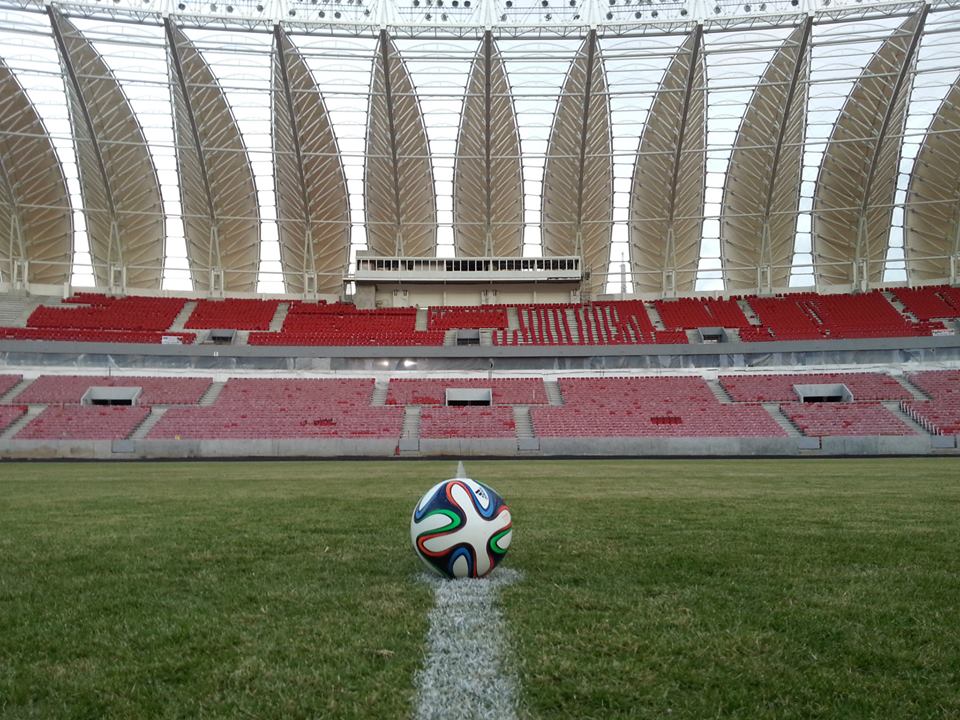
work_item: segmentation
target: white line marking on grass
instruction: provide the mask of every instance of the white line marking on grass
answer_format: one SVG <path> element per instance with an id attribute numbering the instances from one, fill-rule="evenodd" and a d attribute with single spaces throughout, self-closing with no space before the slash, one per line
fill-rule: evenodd
<path id="1" fill-rule="evenodd" d="M 465 579 L 450 581 L 432 577 L 428 580 L 435 588 L 435 605 L 428 616 L 430 624 L 427 639 L 427 655 L 423 669 L 417 675 L 417 706 L 415 716 L 417 720 L 515 720 L 517 680 L 506 664 L 506 628 L 495 601 L 499 589 L 520 579 L 520 573 L 514 570 L 499 568 L 487 579 Z"/>

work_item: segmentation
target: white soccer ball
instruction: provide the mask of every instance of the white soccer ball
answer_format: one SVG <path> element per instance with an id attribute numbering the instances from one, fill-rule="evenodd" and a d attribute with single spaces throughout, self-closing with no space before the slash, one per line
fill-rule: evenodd
<path id="1" fill-rule="evenodd" d="M 424 495 L 414 509 L 410 527 L 411 538 L 415 551 L 428 567 L 440 574 L 450 578 L 482 577 L 490 573 L 506 554 L 512 538 L 512 521 L 509 508 L 497 492 L 485 485 L 469 478 L 455 478 L 438 483 Z"/>

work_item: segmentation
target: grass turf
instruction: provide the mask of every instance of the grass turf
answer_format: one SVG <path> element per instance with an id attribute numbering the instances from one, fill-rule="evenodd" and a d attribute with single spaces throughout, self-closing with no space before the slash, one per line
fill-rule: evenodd
<path id="1" fill-rule="evenodd" d="M 499 489 L 512 505 L 517 529 L 508 563 L 526 576 L 502 594 L 525 715 L 532 718 L 723 717 L 762 718 L 960 717 L 960 466 L 954 458 L 784 461 L 583 461 L 467 462 L 470 475 Z M 422 491 L 454 470 L 450 462 L 254 463 L 0 464 L 0 718 L 262 717 L 401 718 L 411 714 L 413 677 L 422 660 L 430 591 L 415 580 L 421 568 L 408 546 L 408 514 Z"/>

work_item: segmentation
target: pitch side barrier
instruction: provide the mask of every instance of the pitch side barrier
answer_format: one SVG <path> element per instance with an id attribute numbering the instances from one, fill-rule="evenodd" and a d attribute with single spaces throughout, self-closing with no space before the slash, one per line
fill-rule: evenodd
<path id="1" fill-rule="evenodd" d="M 932 363 L 960 360 L 960 335 L 929 337 L 904 337 L 811 341 L 729 342 L 714 344 L 666 345 L 552 346 L 406 346 L 402 347 L 163 345 L 0 340 L 0 368 L 40 367 L 192 369 L 215 370 L 258 370 L 382 372 L 577 370 L 691 368 L 776 367 L 873 364 Z"/>

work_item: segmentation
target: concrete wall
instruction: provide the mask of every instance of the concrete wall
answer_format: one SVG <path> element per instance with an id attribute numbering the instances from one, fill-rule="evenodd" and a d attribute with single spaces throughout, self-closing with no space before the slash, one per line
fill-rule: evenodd
<path id="1" fill-rule="evenodd" d="M 43 441 L 0 441 L 0 459 L 187 459 L 210 458 L 319 458 L 352 457 L 388 458 L 399 455 L 410 457 L 453 456 L 459 457 L 482 456 L 522 457 L 579 456 L 588 457 L 615 456 L 658 457 L 847 456 L 959 454 L 957 436 L 914 436 L 906 437 L 756 438 L 539 438 L 539 451 L 529 443 L 521 449 L 514 439 L 425 439 L 417 443 L 402 443 L 398 439 L 375 440 L 265 440 L 221 441 L 205 440 Z"/>

